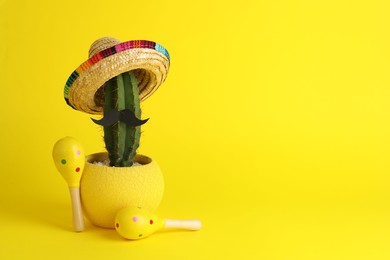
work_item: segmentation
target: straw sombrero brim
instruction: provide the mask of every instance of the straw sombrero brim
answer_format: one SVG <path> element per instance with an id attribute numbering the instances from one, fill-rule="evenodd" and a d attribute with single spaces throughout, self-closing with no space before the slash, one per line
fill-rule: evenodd
<path id="1" fill-rule="evenodd" d="M 91 114 L 102 114 L 103 109 L 101 103 L 96 101 L 96 93 L 107 81 L 125 72 L 134 71 L 138 82 L 140 101 L 143 101 L 151 95 L 166 79 L 170 63 L 170 59 L 168 51 L 163 47 L 157 43 L 143 40 L 138 40 L 120 43 L 96 53 L 76 69 L 67 80 L 64 90 L 64 96 L 67 103 L 75 109 Z"/>

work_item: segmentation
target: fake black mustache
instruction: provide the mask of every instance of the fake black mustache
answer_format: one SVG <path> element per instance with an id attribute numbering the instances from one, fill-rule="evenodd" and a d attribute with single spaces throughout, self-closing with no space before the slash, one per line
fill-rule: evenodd
<path id="1" fill-rule="evenodd" d="M 136 117 L 134 113 L 134 112 L 129 109 L 125 109 L 120 111 L 113 109 L 106 112 L 101 120 L 98 120 L 91 118 L 93 122 L 99 125 L 104 126 L 109 126 L 114 124 L 118 122 L 119 121 L 125 123 L 126 125 L 135 127 L 138 126 L 145 124 L 149 119 L 141 120 Z"/>

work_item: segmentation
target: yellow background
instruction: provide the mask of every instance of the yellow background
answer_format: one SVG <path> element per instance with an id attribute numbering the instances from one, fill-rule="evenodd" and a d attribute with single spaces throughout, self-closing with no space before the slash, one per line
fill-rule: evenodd
<path id="1" fill-rule="evenodd" d="M 0 97 L 1 133 L 0 156 L 1 165 L 0 198 L 0 259 L 390 259 L 390 253 L 390 104 L 390 2 L 385 0 L 269 1 L 252 0 L 230 1 L 154 1 L 85 1 L 75 0 L 59 1 L 39 0 L 35 1 L 1 0 L 0 5 Z M 144 118 L 151 118 L 143 129 L 140 152 L 156 159 L 165 174 L 166 190 L 163 201 L 157 212 L 161 216 L 176 218 L 197 218 L 203 220 L 204 228 L 198 232 L 164 232 L 136 242 L 122 240 L 115 231 L 97 228 L 88 223 L 84 233 L 72 232 L 70 200 L 66 184 L 56 170 L 51 158 L 51 149 L 57 139 L 69 135 L 83 143 L 87 153 L 103 151 L 102 131 L 84 114 L 66 107 L 62 94 L 64 85 L 71 72 L 86 59 L 89 45 L 101 36 L 112 36 L 121 40 L 146 39 L 157 41 L 168 49 L 171 55 L 171 67 L 167 80 L 153 96 L 142 104 Z"/>

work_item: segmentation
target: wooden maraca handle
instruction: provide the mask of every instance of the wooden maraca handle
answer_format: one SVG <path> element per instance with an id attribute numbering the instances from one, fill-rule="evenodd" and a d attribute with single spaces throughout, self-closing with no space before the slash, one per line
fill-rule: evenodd
<path id="1" fill-rule="evenodd" d="M 71 197 L 72 208 L 73 216 L 73 221 L 74 231 L 79 232 L 83 231 L 84 229 L 84 222 L 82 210 L 81 206 L 80 197 L 79 187 L 69 187 L 69 189 Z"/>
<path id="2" fill-rule="evenodd" d="M 202 226 L 202 225 L 201 221 L 197 220 L 176 220 L 166 219 L 165 222 L 165 227 L 168 228 L 177 228 L 191 230 L 200 230 Z"/>

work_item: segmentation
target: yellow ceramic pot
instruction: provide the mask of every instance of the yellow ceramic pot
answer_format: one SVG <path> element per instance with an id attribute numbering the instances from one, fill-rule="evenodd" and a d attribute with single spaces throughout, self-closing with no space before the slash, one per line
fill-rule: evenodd
<path id="1" fill-rule="evenodd" d="M 87 158 L 82 176 L 80 188 L 81 192 L 81 200 L 85 214 L 92 223 L 98 226 L 106 228 L 114 228 L 116 213 L 121 209 L 128 206 L 134 206 L 143 208 L 154 212 L 158 206 L 162 198 L 164 189 L 164 182 L 162 173 L 156 162 L 147 156 L 137 155 L 133 160 L 143 165 L 128 167 L 114 167 L 102 166 L 92 163 L 102 161 L 108 158 L 107 153 L 98 153 L 87 156 Z"/>

